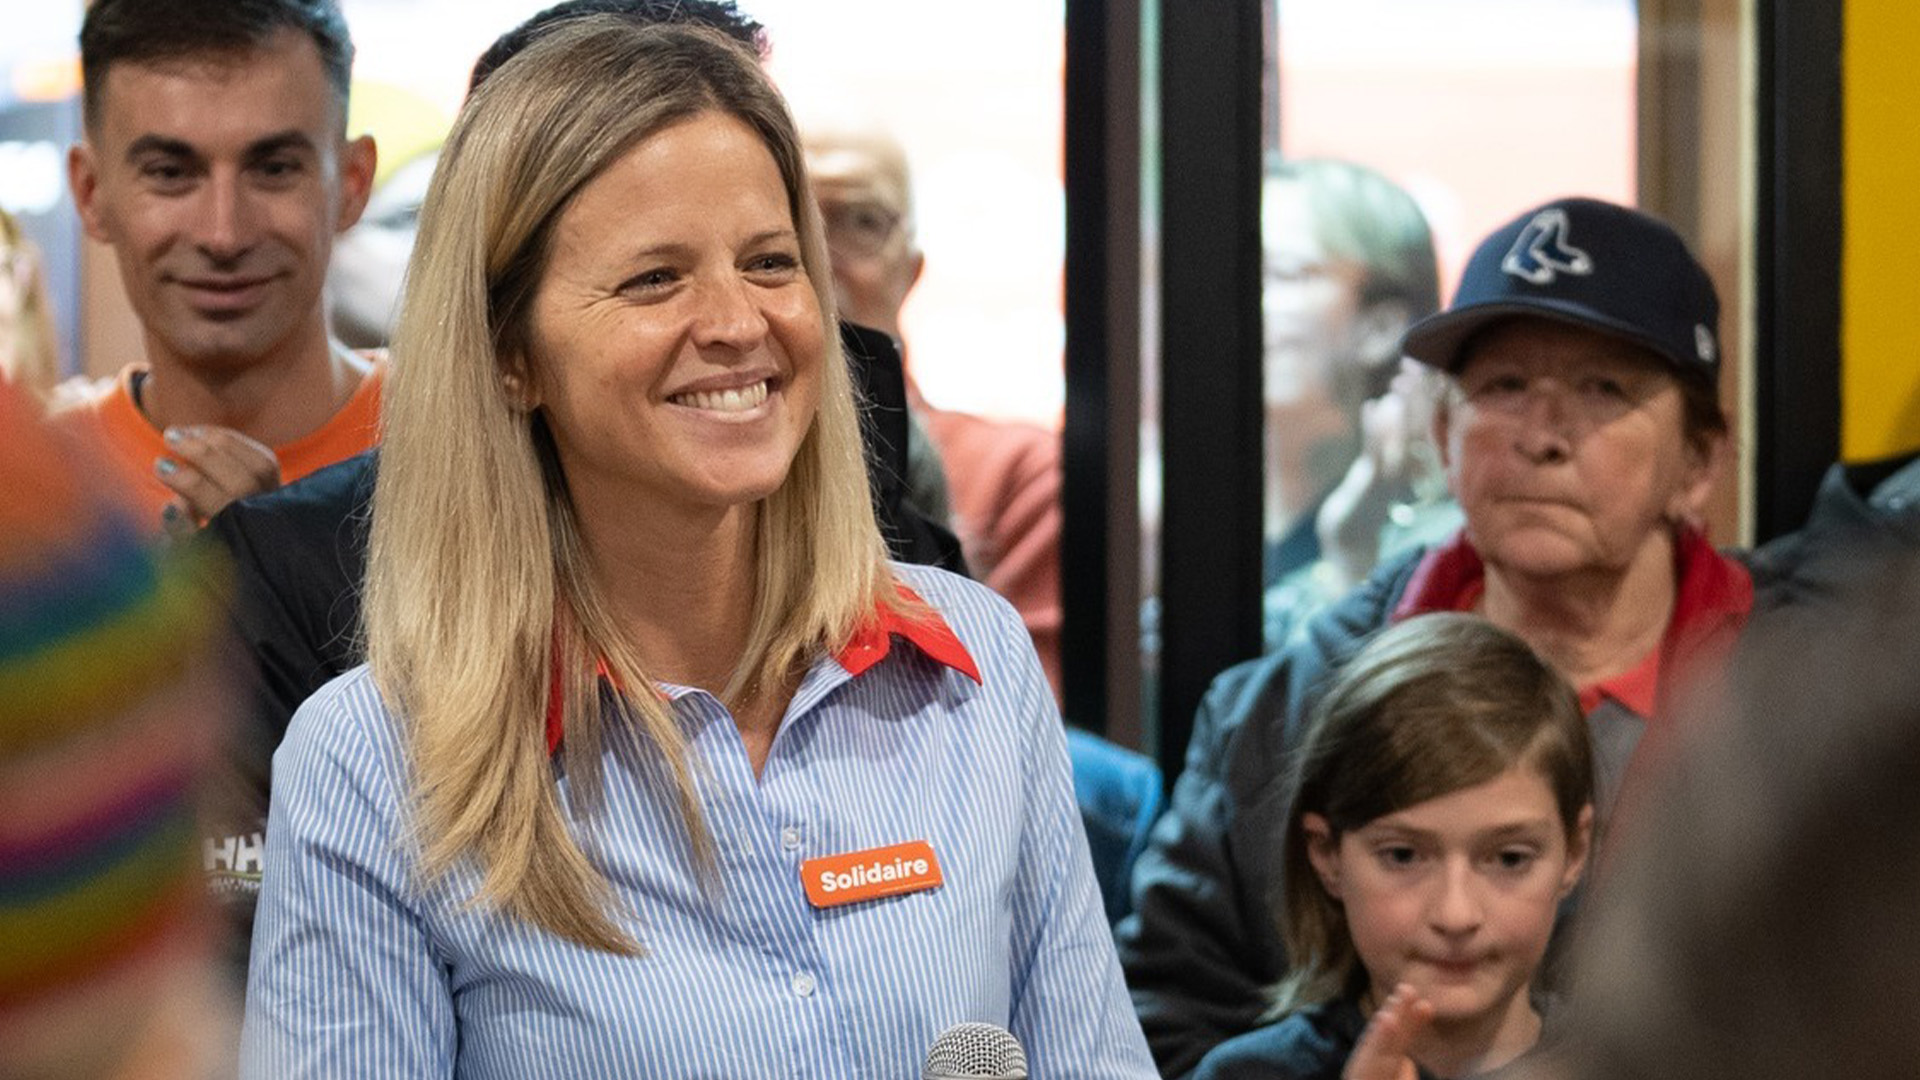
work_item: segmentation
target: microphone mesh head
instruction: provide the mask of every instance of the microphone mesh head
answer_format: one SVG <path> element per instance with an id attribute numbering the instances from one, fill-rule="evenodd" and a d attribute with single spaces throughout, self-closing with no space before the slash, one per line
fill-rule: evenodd
<path id="1" fill-rule="evenodd" d="M 993 1024 L 968 1022 L 950 1027 L 937 1038 L 928 1053 L 923 1071 L 923 1080 L 1028 1080 L 1028 1070 L 1024 1053 L 1018 1041 L 1005 1029 Z"/>

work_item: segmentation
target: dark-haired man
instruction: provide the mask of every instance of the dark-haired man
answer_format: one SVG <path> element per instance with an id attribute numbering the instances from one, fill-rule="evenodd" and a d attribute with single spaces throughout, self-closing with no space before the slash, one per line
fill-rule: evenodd
<path id="1" fill-rule="evenodd" d="M 375 438 L 381 369 L 329 339 L 321 291 L 334 236 L 359 218 L 376 164 L 373 143 L 344 134 L 353 46 L 333 0 L 98 0 L 90 6 L 80 36 L 84 84 L 85 139 L 70 151 L 68 176 L 87 234 L 114 247 L 124 285 L 143 328 L 145 356 L 125 358 L 119 377 L 58 414 L 63 423 L 100 429 L 154 527 L 199 523 L 236 498 L 275 486 L 369 447 Z"/>

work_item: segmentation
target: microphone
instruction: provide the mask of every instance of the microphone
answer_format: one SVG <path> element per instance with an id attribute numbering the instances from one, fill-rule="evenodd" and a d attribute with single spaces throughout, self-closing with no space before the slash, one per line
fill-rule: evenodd
<path id="1" fill-rule="evenodd" d="M 976 1022 L 966 1022 L 952 1026 L 938 1036 L 928 1051 L 922 1074 L 923 1080 L 1029 1080 L 1025 1055 L 1019 1043 L 1011 1033 L 998 1025 Z"/>

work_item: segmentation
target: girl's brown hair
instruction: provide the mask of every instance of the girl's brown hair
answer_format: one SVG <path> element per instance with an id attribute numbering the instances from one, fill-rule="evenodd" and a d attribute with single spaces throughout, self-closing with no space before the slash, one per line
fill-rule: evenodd
<path id="1" fill-rule="evenodd" d="M 1275 1012 L 1282 1014 L 1338 998 L 1364 983 L 1365 975 L 1352 943 L 1343 908 L 1326 892 L 1310 862 L 1302 818 L 1311 812 L 1327 818 L 1334 840 L 1385 815 L 1494 779 L 1514 767 L 1532 768 L 1548 782 L 1570 843 L 1576 839 L 1583 810 L 1592 799 L 1593 767 L 1586 721 L 1573 688 L 1520 639 L 1477 616 L 1446 613 L 1414 617 L 1379 634 L 1340 671 L 1316 705 L 1290 775 L 1292 799 L 1281 844 L 1283 882 L 1279 923 L 1292 971 L 1274 991 Z"/>

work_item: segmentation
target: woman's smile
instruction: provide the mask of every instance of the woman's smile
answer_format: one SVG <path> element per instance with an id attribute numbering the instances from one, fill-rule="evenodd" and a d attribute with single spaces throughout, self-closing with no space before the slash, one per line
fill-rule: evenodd
<path id="1" fill-rule="evenodd" d="M 731 414 L 743 414 L 755 409 L 768 399 L 770 380 L 762 379 L 744 387 L 702 391 L 685 391 L 668 396 L 668 403 L 702 411 Z"/>

